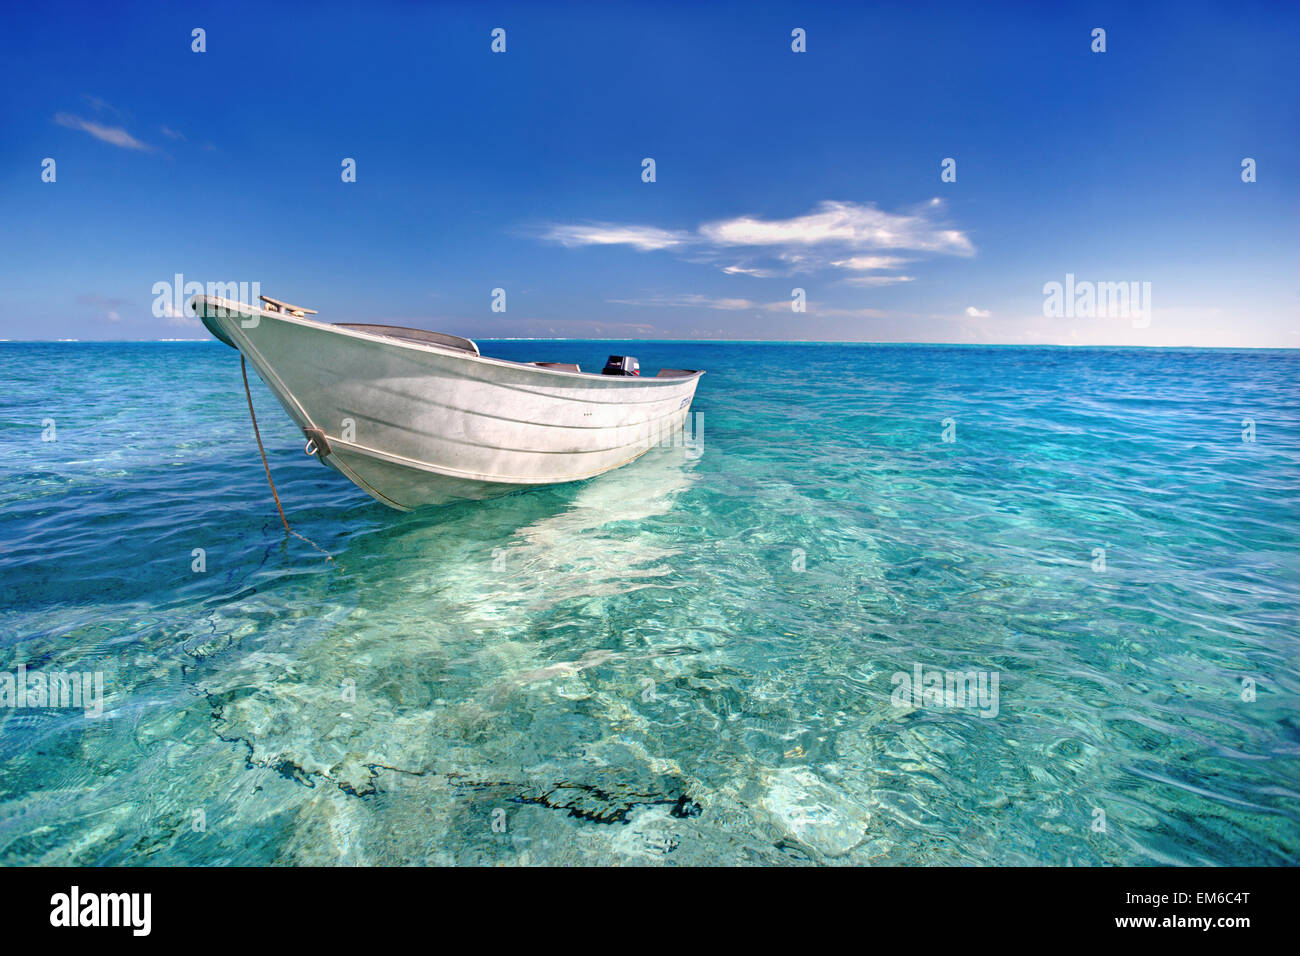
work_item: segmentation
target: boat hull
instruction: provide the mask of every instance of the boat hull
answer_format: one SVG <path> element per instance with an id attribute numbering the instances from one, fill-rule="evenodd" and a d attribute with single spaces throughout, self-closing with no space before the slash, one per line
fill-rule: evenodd
<path id="1" fill-rule="evenodd" d="M 299 427 L 324 439 L 315 443 L 316 456 L 383 503 L 400 510 L 493 497 L 530 487 L 584 480 L 625 464 L 681 431 L 702 372 L 644 379 L 557 371 L 345 328 L 206 296 L 196 296 L 190 306 L 214 335 L 242 352 Z"/>

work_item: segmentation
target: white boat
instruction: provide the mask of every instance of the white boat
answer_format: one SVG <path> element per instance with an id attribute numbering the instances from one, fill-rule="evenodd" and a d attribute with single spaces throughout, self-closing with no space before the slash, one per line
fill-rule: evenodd
<path id="1" fill-rule="evenodd" d="M 307 438 L 307 450 L 385 505 L 402 510 L 460 500 L 487 498 L 527 488 L 587 479 L 631 462 L 656 444 L 671 442 L 683 427 L 702 371 L 664 368 L 656 375 L 583 373 L 577 365 L 546 362 L 521 363 L 483 356 L 473 341 L 448 334 L 382 325 L 331 324 L 307 317 L 315 312 L 262 296 L 263 308 L 208 295 L 197 295 L 188 304 L 217 339 L 241 351 Z"/>

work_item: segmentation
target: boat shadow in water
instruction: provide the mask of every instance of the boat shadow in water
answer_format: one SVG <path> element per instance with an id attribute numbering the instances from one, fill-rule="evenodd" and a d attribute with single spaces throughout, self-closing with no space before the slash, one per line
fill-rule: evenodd
<path id="1" fill-rule="evenodd" d="M 671 513 L 677 500 L 696 480 L 695 462 L 683 459 L 680 449 L 653 449 L 633 466 L 580 482 L 530 490 L 482 502 L 470 502 L 419 510 L 395 517 L 390 510 L 366 502 L 348 511 L 354 529 L 336 556 L 350 570 L 377 560 L 424 572 L 434 570 L 455 578 L 466 573 L 515 594 L 536 586 L 560 593 L 576 590 L 592 595 L 636 586 L 645 566 L 674 552 L 663 534 L 654 534 L 649 524 Z M 467 612 L 490 613 L 482 608 L 466 608 Z"/>

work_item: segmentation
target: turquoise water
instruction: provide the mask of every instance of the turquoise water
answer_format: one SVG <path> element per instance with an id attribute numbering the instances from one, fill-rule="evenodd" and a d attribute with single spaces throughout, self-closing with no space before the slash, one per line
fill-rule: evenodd
<path id="1" fill-rule="evenodd" d="M 109 864 L 418 863 L 1287 864 L 1300 850 L 1299 614 L 1300 600 L 1300 353 L 883 346 L 495 342 L 487 354 L 599 364 L 610 351 L 631 350 L 645 367 L 702 367 L 694 447 L 658 448 L 633 465 L 590 482 L 409 515 L 388 511 L 302 453 L 303 439 L 258 381 L 254 393 L 273 472 L 292 524 L 335 558 L 282 533 L 252 437 L 235 353 L 217 344 L 0 344 L 0 671 L 99 672 L 105 681 L 102 717 L 67 708 L 0 707 L 0 863 Z M 999 681 L 996 711 L 896 699 L 894 674 L 976 672 Z"/>

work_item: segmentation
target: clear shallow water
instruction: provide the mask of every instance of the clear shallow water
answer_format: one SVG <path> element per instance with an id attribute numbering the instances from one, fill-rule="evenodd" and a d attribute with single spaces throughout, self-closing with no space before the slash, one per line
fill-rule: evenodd
<path id="1" fill-rule="evenodd" d="M 427 863 L 1294 863 L 1300 846 L 1299 608 L 1300 604 L 1300 353 L 636 343 L 643 366 L 706 367 L 694 410 L 702 414 L 703 455 L 667 448 L 592 482 L 411 515 L 391 513 L 301 452 L 303 440 L 259 382 L 253 392 L 276 480 L 294 528 L 331 552 L 333 563 L 281 530 L 251 435 L 235 353 L 215 344 L 0 345 L 0 669 L 102 671 L 107 709 L 99 720 L 65 709 L 0 709 L 0 864 Z M 893 705 L 891 675 L 917 666 L 999 675 L 999 712 Z M 614 343 L 491 343 L 488 354 L 600 364 Z M 192 549 L 206 549 L 206 573 L 191 571 Z M 56 420 L 57 442 L 40 441 L 44 418 Z M 1242 419 L 1257 422 L 1257 442 L 1242 442 Z M 1257 681 L 1257 700 L 1242 701 L 1242 678 Z M 956 420 L 956 442 L 942 442 L 943 419 Z M 1094 548 L 1106 549 L 1106 571 L 1093 571 Z"/>

